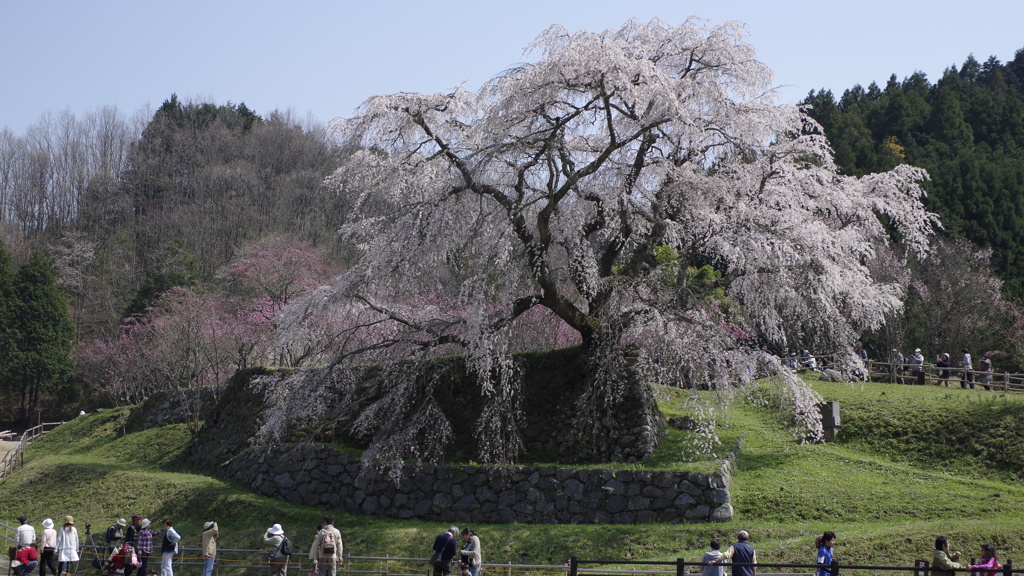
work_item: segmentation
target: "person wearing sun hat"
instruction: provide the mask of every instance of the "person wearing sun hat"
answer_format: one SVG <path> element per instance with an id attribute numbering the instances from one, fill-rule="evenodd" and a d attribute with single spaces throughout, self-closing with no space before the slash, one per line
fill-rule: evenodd
<path id="1" fill-rule="evenodd" d="M 56 564 L 55 555 L 57 532 L 54 528 L 54 523 L 51 518 L 47 518 L 42 522 L 43 530 L 41 536 L 40 546 L 41 552 L 40 556 L 39 571 L 40 576 L 47 576 L 47 567 L 54 576 L 58 574 Z"/>
<path id="2" fill-rule="evenodd" d="M 270 566 L 270 576 L 286 576 L 287 571 L 288 557 L 281 552 L 281 546 L 284 539 L 284 530 L 280 524 L 274 523 L 267 531 L 264 536 L 264 544 L 269 546 L 268 555 L 268 562 Z"/>
<path id="3" fill-rule="evenodd" d="M 207 521 L 201 534 L 201 548 L 205 563 L 203 576 L 212 576 L 217 553 L 217 540 L 219 533 L 218 527 L 216 521 Z"/>
<path id="4" fill-rule="evenodd" d="M 127 527 L 127 521 L 123 518 L 117 520 L 117 522 L 109 527 L 106 531 L 105 537 L 108 548 L 107 552 L 110 553 L 116 548 L 120 547 L 124 540 L 125 535 L 124 528 Z"/>
<path id="5" fill-rule="evenodd" d="M 80 560 L 79 549 L 80 551 L 79 536 L 72 516 L 68 515 L 65 519 L 62 529 L 58 532 L 56 542 L 56 551 L 58 562 L 58 569 L 61 576 L 66 576 L 72 573 L 72 564 Z"/>
<path id="6" fill-rule="evenodd" d="M 147 518 L 143 518 L 140 522 L 140 526 L 135 539 L 135 545 L 136 553 L 141 562 L 140 566 L 137 573 L 140 576 L 148 576 L 147 567 L 148 569 L 148 563 L 153 551 L 153 537 L 159 532 L 150 529 L 151 521 Z"/>

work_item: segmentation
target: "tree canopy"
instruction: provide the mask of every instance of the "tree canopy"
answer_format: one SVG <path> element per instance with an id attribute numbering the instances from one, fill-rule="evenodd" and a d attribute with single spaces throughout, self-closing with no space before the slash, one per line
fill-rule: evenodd
<path id="1" fill-rule="evenodd" d="M 1024 50 L 1019 50 L 1013 60 L 1004 64 L 992 56 L 982 64 L 971 55 L 960 66 L 949 67 L 933 85 L 921 72 L 899 81 L 894 74 L 882 89 L 873 82 L 866 90 L 858 85 L 844 91 L 838 99 L 830 90 L 812 91 L 804 101 L 813 107 L 811 115 L 820 122 L 836 152 L 836 161 L 843 173 L 857 175 L 888 170 L 904 162 L 927 169 L 933 181 L 926 184 L 929 196 L 925 206 L 939 214 L 948 233 L 992 250 L 994 270 L 1003 278 L 1005 292 L 1018 298 L 1024 295 L 1024 244 L 1024 158 Z"/>
<path id="2" fill-rule="evenodd" d="M 41 394 L 59 393 L 67 387 L 74 373 L 73 343 L 75 334 L 66 299 L 57 283 L 57 274 L 53 262 L 37 251 L 33 253 L 29 262 L 19 268 L 14 280 L 14 299 L 11 303 L 9 333 L 14 335 L 7 373 L 13 386 L 20 394 L 20 417 L 25 422 L 36 412 Z"/>
<path id="3" fill-rule="evenodd" d="M 879 326 L 886 314 L 900 309 L 904 290 L 900 283 L 877 281 L 865 264 L 893 230 L 915 249 L 924 249 L 936 218 L 922 207 L 924 171 L 904 165 L 860 178 L 840 174 L 816 122 L 794 106 L 777 104 L 770 70 L 757 60 L 738 22 L 713 27 L 693 18 L 680 26 L 630 21 L 618 30 L 571 32 L 555 25 L 530 46 L 539 59 L 497 75 L 475 92 L 460 88 L 448 94 L 397 94 L 370 98 L 353 118 L 334 124 L 347 155 L 331 181 L 341 192 L 359 197 L 342 233 L 360 244 L 362 261 L 328 288 L 285 310 L 280 339 L 303 341 L 310 326 L 330 322 L 341 334 L 331 351 L 337 361 L 406 362 L 445 353 L 464 353 L 483 394 L 478 433 L 490 459 L 515 459 L 516 430 L 488 424 L 518 410 L 515 352 L 524 347 L 515 335 L 535 313 L 553 330 L 568 329 L 587 353 L 590 392 L 584 395 L 573 432 L 586 438 L 617 433 L 636 424 L 611 417 L 631 386 L 650 398 L 650 382 L 725 390 L 777 366 L 751 346 L 753 339 L 832 351 L 848 350 L 860 330 Z M 437 442 L 438 412 L 408 401 L 418 374 L 414 369 L 390 384 L 386 414 Z M 416 450 L 390 442 L 382 411 L 370 410 L 362 426 L 373 437 L 369 457 L 398 459 Z M 810 437 L 820 432 L 814 393 L 788 378 L 795 422 Z"/>

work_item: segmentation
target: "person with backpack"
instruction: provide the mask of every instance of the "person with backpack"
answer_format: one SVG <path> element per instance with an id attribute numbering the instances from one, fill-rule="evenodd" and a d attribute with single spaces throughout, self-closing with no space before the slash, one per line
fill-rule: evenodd
<path id="1" fill-rule="evenodd" d="M 817 538 L 814 545 L 817 549 L 817 555 L 816 562 L 819 566 L 816 570 L 816 576 L 831 576 L 831 565 L 834 558 L 833 549 L 836 543 L 836 534 L 832 531 L 826 531 L 823 535 Z"/>
<path id="2" fill-rule="evenodd" d="M 120 547 L 124 541 L 124 529 L 127 525 L 127 521 L 122 518 L 112 525 L 106 530 L 105 539 L 108 548 L 107 553 L 112 553 L 115 549 Z"/>
<path id="3" fill-rule="evenodd" d="M 291 554 L 291 543 L 284 534 L 284 530 L 280 524 L 275 523 L 267 531 L 264 536 L 264 543 L 269 546 L 267 560 L 270 567 L 270 576 L 286 576 L 289 557 Z"/>
<path id="4" fill-rule="evenodd" d="M 342 556 L 343 548 L 341 534 L 334 525 L 334 518 L 331 514 L 324 517 L 322 526 L 315 537 L 310 549 L 309 556 L 313 563 L 313 568 L 318 572 L 318 576 L 336 576 L 337 563 Z"/>

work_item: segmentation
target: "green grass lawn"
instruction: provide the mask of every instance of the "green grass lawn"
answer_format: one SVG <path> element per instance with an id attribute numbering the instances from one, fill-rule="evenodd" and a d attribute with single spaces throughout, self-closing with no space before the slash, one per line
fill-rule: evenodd
<path id="1" fill-rule="evenodd" d="M 838 533 L 837 560 L 867 564 L 910 564 L 915 558 L 929 559 L 935 535 L 944 534 L 969 557 L 985 542 L 996 544 L 1002 559 L 1015 557 L 1024 547 L 1024 485 L 1020 481 L 1021 437 L 1012 433 L 1024 424 L 1024 399 L 985 392 L 878 384 L 813 384 L 824 398 L 841 402 L 843 425 L 835 444 L 799 444 L 778 420 L 778 414 L 734 399 L 724 411 L 719 427 L 723 453 L 740 446 L 732 489 L 736 518 L 726 524 L 662 525 L 485 525 L 473 527 L 481 536 L 486 562 L 559 563 L 570 556 L 643 560 L 698 559 L 712 536 L 730 542 L 736 529 L 748 529 L 762 562 L 811 562 L 814 536 L 828 529 Z M 220 523 L 223 547 L 257 548 L 268 525 L 282 522 L 300 552 L 306 549 L 323 511 L 266 499 L 220 479 L 190 473 L 174 463 L 189 439 L 186 427 L 176 425 L 119 437 L 122 412 L 112 409 L 82 417 L 53 431 L 29 449 L 25 467 L 0 483 L 0 516 L 8 523 L 23 513 L 36 520 L 68 514 L 100 531 L 120 517 L 141 513 L 155 520 L 170 516 L 189 545 L 196 546 L 203 521 L 214 519 Z M 452 519 L 423 522 L 335 513 L 349 555 L 426 557 L 432 540 Z M 677 430 L 668 437 L 649 466 L 660 468 L 715 469 L 720 461 L 711 459 L 683 464 L 676 462 L 685 440 Z M 661 401 L 667 414 L 684 413 L 677 391 Z"/>

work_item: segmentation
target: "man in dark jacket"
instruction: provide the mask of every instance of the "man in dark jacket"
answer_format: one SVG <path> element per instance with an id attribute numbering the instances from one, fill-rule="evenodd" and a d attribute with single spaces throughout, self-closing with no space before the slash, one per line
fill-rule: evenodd
<path id="1" fill-rule="evenodd" d="M 141 529 L 142 516 L 137 514 L 132 516 L 131 522 L 125 531 L 124 538 L 124 543 L 129 544 L 134 548 L 137 548 L 136 540 L 138 533 Z M 124 572 L 125 576 L 130 576 L 134 572 L 135 566 L 129 562 L 126 566 Z M 140 576 L 147 576 L 143 574 Z"/>
<path id="2" fill-rule="evenodd" d="M 753 565 L 757 564 L 756 553 L 748 541 L 750 536 L 746 530 L 740 530 L 737 534 L 738 541 L 729 548 L 720 558 L 708 563 L 710 564 L 719 563 L 727 560 L 733 564 L 733 576 L 755 576 L 757 570 Z M 750 566 L 739 566 L 736 564 L 747 564 Z"/>
<path id="3" fill-rule="evenodd" d="M 450 526 L 449 530 L 437 536 L 433 545 L 433 550 L 438 559 L 433 568 L 433 572 L 434 576 L 448 576 L 451 572 L 451 562 L 457 551 L 456 535 L 458 534 L 458 528 L 455 526 Z"/>

